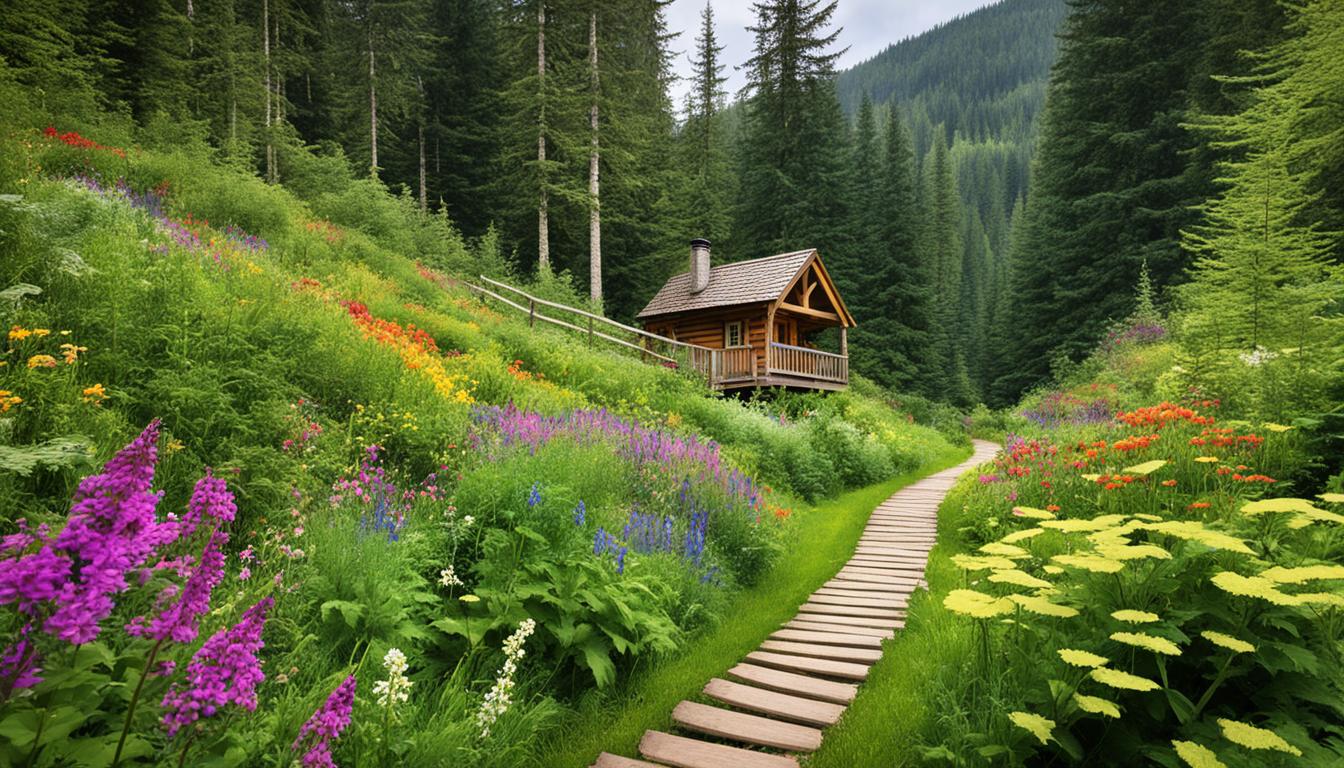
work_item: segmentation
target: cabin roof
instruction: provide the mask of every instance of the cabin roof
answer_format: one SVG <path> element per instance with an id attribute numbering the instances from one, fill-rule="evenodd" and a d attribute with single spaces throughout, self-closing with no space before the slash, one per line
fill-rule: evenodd
<path id="1" fill-rule="evenodd" d="M 710 267 L 708 286 L 699 293 L 690 293 L 690 272 L 685 272 L 672 276 L 638 315 L 639 319 L 698 310 L 775 301 L 781 296 L 814 253 L 815 248 Z"/>

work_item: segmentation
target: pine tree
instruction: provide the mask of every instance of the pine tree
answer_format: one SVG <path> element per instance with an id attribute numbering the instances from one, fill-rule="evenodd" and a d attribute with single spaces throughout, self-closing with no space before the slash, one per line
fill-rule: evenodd
<path id="1" fill-rule="evenodd" d="M 726 133 L 720 113 L 724 107 L 726 78 L 723 74 L 724 66 L 721 62 L 723 47 L 718 43 L 712 6 L 708 1 L 702 11 L 700 30 L 695 42 L 696 50 L 692 60 L 693 80 L 686 107 L 686 122 L 681 132 L 682 154 L 685 158 L 690 179 L 684 188 L 683 215 L 690 233 L 720 243 L 727 241 L 731 224 L 730 205 L 734 183 L 730 168 Z"/>
<path id="2" fill-rule="evenodd" d="M 961 208 L 953 165 L 942 130 L 935 132 L 933 145 L 924 161 L 924 185 L 922 197 L 925 211 L 925 220 L 919 249 L 931 276 L 931 341 L 939 360 L 935 372 L 948 383 L 955 383 L 965 376 L 965 354 L 961 344 L 963 326 L 966 320 L 961 309 L 961 287 L 964 255 L 961 240 Z M 958 370 L 957 360 L 961 361 L 962 370 Z"/>

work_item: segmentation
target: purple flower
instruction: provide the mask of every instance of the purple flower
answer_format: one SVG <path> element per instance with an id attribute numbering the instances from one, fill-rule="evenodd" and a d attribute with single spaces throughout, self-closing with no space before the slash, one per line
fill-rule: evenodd
<path id="1" fill-rule="evenodd" d="M 229 538 L 224 531 L 215 531 L 207 542 L 196 567 L 187 578 L 185 585 L 181 588 L 178 599 L 165 609 L 146 626 L 137 622 L 126 626 L 127 633 L 145 636 L 158 640 L 169 639 L 178 643 L 189 643 L 194 641 L 198 634 L 198 617 L 208 611 L 212 589 L 223 580 L 225 565 L 225 556 L 222 550 Z"/>
<path id="2" fill-rule="evenodd" d="M 273 597 L 266 597 L 247 610 L 237 624 L 214 635 L 196 652 L 186 670 L 185 686 L 173 685 L 163 699 L 162 706 L 165 711 L 163 722 L 171 738 L 183 727 L 213 716 L 223 707 L 232 704 L 253 712 L 257 706 L 256 685 L 265 679 L 257 654 L 263 646 L 261 636 L 267 613 L 274 603 Z"/>
<path id="3" fill-rule="evenodd" d="M 207 467 L 205 476 L 196 483 L 188 505 L 188 511 L 182 521 L 183 535 L 191 535 L 203 520 L 210 519 L 219 524 L 232 522 L 236 514 L 236 506 L 233 494 L 228 489 L 224 479 L 214 477 L 211 470 Z"/>
<path id="4" fill-rule="evenodd" d="M 42 670 L 36 666 L 38 658 L 37 651 L 28 638 L 32 625 L 28 624 L 20 631 L 18 641 L 0 654 L 0 691 L 6 696 L 14 690 L 29 688 L 43 680 L 38 675 Z"/>
<path id="5" fill-rule="evenodd" d="M 350 722 L 356 687 L 356 677 L 351 675 L 335 688 L 324 703 L 302 727 L 292 746 L 292 750 L 300 750 L 308 741 L 310 736 L 314 737 L 300 761 L 305 768 L 336 768 L 331 753 L 330 742 L 339 737 Z"/>
<path id="6" fill-rule="evenodd" d="M 99 623 L 111 613 L 114 604 L 112 596 L 127 589 L 127 573 L 137 571 L 154 551 L 178 539 L 179 525 L 174 520 L 159 521 L 155 512 L 161 495 L 151 490 L 155 470 L 159 424 L 157 419 L 106 464 L 102 473 L 84 478 L 78 486 L 65 528 L 38 551 L 8 562 L 0 570 L 0 604 L 17 603 L 20 610 L 35 617 L 44 602 L 54 606 L 42 629 L 75 645 L 90 642 L 99 635 Z"/>

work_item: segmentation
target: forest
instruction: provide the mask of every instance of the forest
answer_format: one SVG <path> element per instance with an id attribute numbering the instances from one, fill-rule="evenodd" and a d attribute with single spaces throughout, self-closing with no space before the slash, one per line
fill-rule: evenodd
<path id="1" fill-rule="evenodd" d="M 672 29 L 671 0 L 14 0 L 0 22 L 0 765 L 797 767 L 1139 765 L 1239 768 L 1344 764 L 1344 118 L 1344 5 L 1337 0 L 998 0 L 906 37 L 847 67 L 846 0 L 755 0 L 745 50 L 728 52 L 725 5 L 705 0 L 692 29 Z M 845 363 L 843 386 L 718 391 L 691 362 L 620 331 L 687 262 L 689 240 L 709 239 L 715 266 L 815 248 L 857 325 L 808 333 L 795 348 Z M 566 328 L 536 321 L 559 305 L 590 313 Z M 500 301 L 482 278 L 523 291 L 523 306 Z"/>

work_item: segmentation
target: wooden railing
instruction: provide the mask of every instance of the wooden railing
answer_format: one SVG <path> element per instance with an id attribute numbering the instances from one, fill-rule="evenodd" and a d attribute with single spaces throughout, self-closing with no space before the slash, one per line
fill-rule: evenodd
<path id="1" fill-rule="evenodd" d="M 715 372 L 724 370 L 722 355 L 725 351 L 682 342 L 655 334 L 576 308 L 539 298 L 507 284 L 482 275 L 478 278 L 490 288 L 466 283 L 462 284 L 479 295 L 493 299 L 528 316 L 529 325 L 534 326 L 539 322 L 555 325 L 586 335 L 590 346 L 600 340 L 640 354 L 643 358 L 652 359 L 673 368 L 696 371 L 713 386 L 720 380 Z"/>
<path id="2" fill-rule="evenodd" d="M 732 381 L 757 378 L 757 362 L 754 347 L 743 345 L 713 351 L 718 359 L 713 380 L 718 381 Z"/>
<path id="3" fill-rule="evenodd" d="M 844 383 L 848 383 L 848 360 L 846 356 L 814 349 L 771 342 L 769 353 L 769 372 Z"/>

